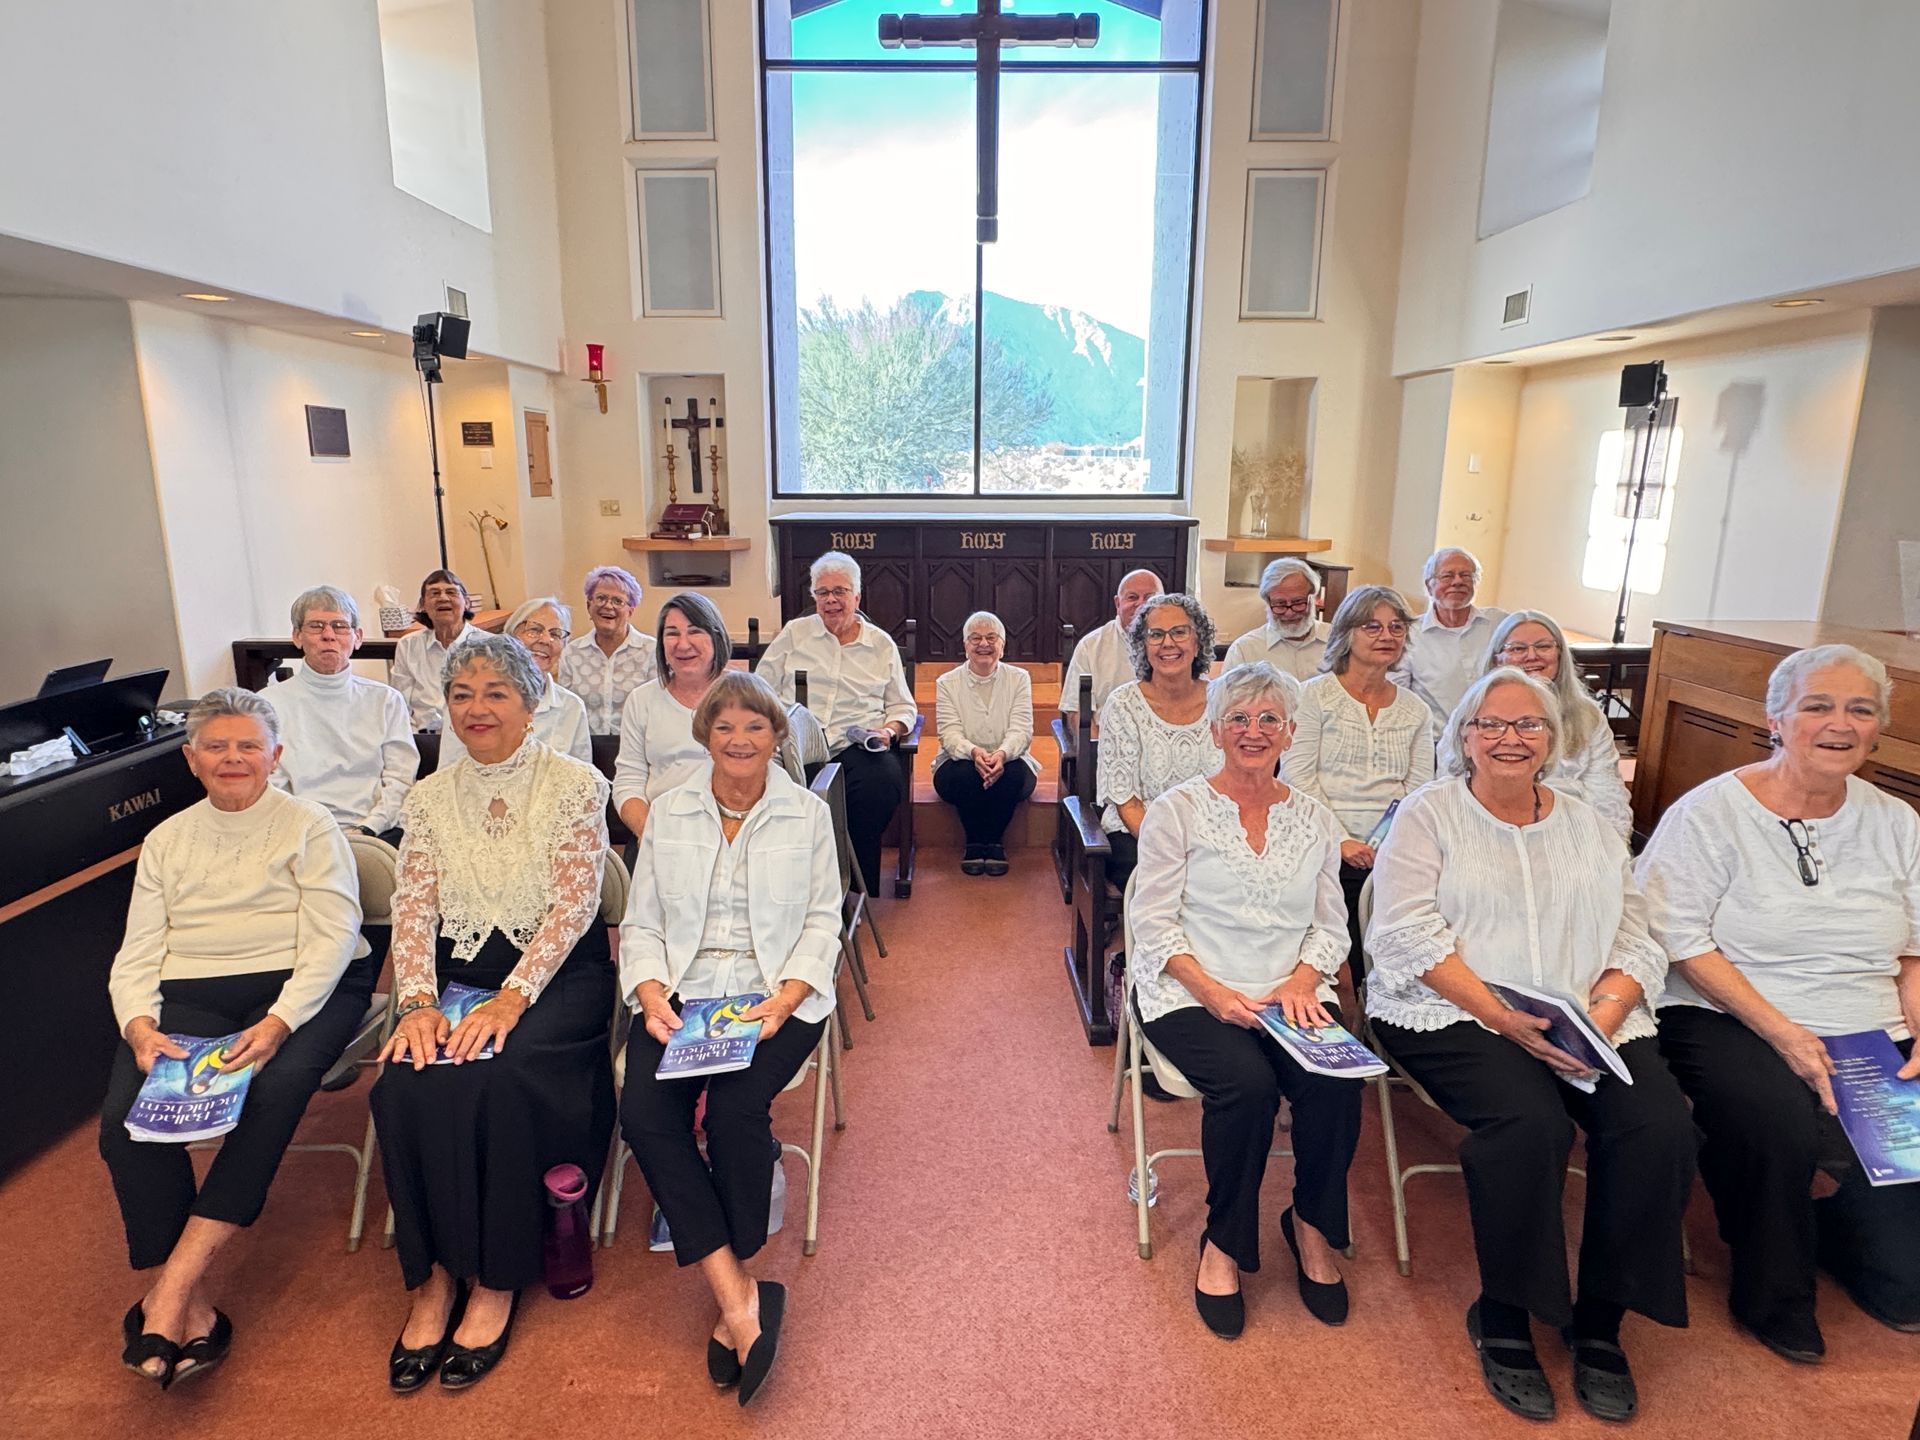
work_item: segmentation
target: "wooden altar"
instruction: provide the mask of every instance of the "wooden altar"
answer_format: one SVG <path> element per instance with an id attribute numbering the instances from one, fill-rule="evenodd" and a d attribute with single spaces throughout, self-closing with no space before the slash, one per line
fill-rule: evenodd
<path id="1" fill-rule="evenodd" d="M 863 576 L 862 608 L 878 626 L 896 635 L 906 618 L 918 619 L 921 661 L 958 661 L 964 659 L 963 632 L 967 616 L 983 608 L 997 614 L 1008 627 L 1008 661 L 1066 662 L 1060 650 L 1063 623 L 1081 634 L 1113 618 L 1113 595 L 1125 573 L 1141 567 L 1156 571 L 1169 591 L 1184 591 L 1189 584 L 1192 517 L 1158 514 L 1128 516 L 927 514 L 915 516 L 808 513 L 774 517 L 783 622 L 812 610 L 807 568 L 822 551 L 841 550 L 860 562 Z"/>
<path id="2" fill-rule="evenodd" d="M 1920 809 L 1920 644 L 1899 634 L 1813 622 L 1726 622 L 1656 621 L 1633 792 L 1635 828 L 1648 835 L 1671 802 L 1711 776 L 1763 759 L 1770 751 L 1764 701 L 1767 677 L 1782 658 L 1801 649 L 1829 643 L 1852 644 L 1886 663 L 1892 684 L 1890 721 L 1883 731 L 1878 753 L 1860 770 L 1861 777 Z"/>

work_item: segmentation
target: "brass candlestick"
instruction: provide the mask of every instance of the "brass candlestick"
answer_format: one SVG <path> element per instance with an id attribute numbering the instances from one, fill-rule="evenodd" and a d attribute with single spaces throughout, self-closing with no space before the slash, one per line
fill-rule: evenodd
<path id="1" fill-rule="evenodd" d="M 677 503 L 677 484 L 675 473 L 677 456 L 674 446 L 670 440 L 664 455 L 669 486 L 669 504 Z"/>
<path id="2" fill-rule="evenodd" d="M 713 533 L 721 536 L 731 533 L 724 502 L 722 488 L 720 464 L 720 454 L 717 443 L 710 443 L 708 454 L 714 496 L 713 503 L 716 514 L 716 522 Z"/>

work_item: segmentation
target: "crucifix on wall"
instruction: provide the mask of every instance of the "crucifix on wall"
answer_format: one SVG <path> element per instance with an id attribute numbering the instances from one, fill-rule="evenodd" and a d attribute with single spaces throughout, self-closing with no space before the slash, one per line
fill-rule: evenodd
<path id="1" fill-rule="evenodd" d="M 977 180 L 977 241 L 983 244 L 997 241 L 999 88 L 1001 49 L 1018 46 L 1093 47 L 1099 39 L 1099 18 L 1093 14 L 1014 15 L 1002 12 L 1002 0 L 978 0 L 976 13 L 935 15 L 883 14 L 878 19 L 878 38 L 883 48 L 960 47 L 975 48 Z"/>
<path id="2" fill-rule="evenodd" d="M 713 417 L 700 415 L 696 399 L 688 398 L 686 415 L 672 418 L 667 422 L 668 428 L 685 432 L 690 461 L 692 494 L 703 494 L 702 478 L 701 431 L 714 424 Z M 673 402 L 669 396 L 663 402 L 670 412 Z"/>

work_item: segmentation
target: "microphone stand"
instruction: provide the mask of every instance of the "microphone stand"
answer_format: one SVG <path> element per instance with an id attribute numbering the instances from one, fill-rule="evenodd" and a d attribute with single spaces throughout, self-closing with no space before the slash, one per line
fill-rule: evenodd
<path id="1" fill-rule="evenodd" d="M 443 502 L 444 493 L 437 449 L 437 427 L 433 397 L 434 384 L 439 378 L 437 366 L 433 370 L 421 365 L 421 377 L 425 396 L 440 566 L 444 570 L 449 568 L 449 561 Z"/>
<path id="2" fill-rule="evenodd" d="M 1660 411 L 1665 397 L 1665 387 L 1663 382 L 1656 391 L 1653 401 L 1648 405 L 1645 440 L 1635 487 L 1623 568 L 1623 573 L 1611 643 L 1617 646 L 1625 643 L 1626 620 L 1631 591 L 1631 563 L 1649 475 L 1651 458 L 1657 438 Z"/>

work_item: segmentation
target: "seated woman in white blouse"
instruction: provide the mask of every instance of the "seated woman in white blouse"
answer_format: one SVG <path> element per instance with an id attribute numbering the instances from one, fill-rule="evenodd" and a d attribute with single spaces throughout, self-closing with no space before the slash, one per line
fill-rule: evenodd
<path id="1" fill-rule="evenodd" d="M 1032 722 L 1031 678 L 1024 669 L 1002 663 L 1006 639 L 1005 623 L 990 612 L 978 611 L 967 619 L 963 632 L 968 663 L 940 676 L 936 686 L 936 720 L 941 746 L 932 763 L 935 791 L 957 810 L 966 838 L 960 869 L 966 874 L 1006 875 L 1010 868 L 1003 837 L 1019 804 L 1033 793 L 1038 768 L 1030 753 Z"/>
<path id="2" fill-rule="evenodd" d="M 533 737 L 561 753 L 591 764 L 591 739 L 584 702 L 570 690 L 560 685 L 555 677 L 568 637 L 572 612 L 554 596 L 530 598 L 510 614 L 501 632 L 522 642 L 547 678 L 546 690 L 533 712 Z M 449 767 L 468 753 L 457 732 L 450 729 L 441 742 L 439 767 Z"/>
<path id="3" fill-rule="evenodd" d="M 1350 591 L 1331 621 L 1321 673 L 1305 683 L 1296 722 L 1296 739 L 1283 760 L 1286 779 L 1329 807 L 1343 827 L 1340 878 L 1348 910 L 1349 962 L 1357 992 L 1364 994 L 1365 960 L 1358 924 L 1358 898 L 1375 861 L 1371 838 L 1390 808 L 1435 774 L 1432 712 L 1412 691 L 1387 679 L 1388 670 L 1402 663 L 1413 618 L 1397 590 L 1372 584 Z"/>
<path id="4" fill-rule="evenodd" d="M 1778 1354 L 1804 1363 L 1820 1359 L 1826 1347 L 1815 1315 L 1816 1265 L 1829 1269 L 1866 1313 L 1897 1330 L 1920 1331 L 1920 1185 L 1871 1186 L 1834 1117 L 1833 1062 L 1821 1037 L 1884 1031 L 1906 1059 L 1899 1078 L 1920 1084 L 1912 1037 L 1920 1030 L 1920 820 L 1909 806 L 1858 777 L 1888 715 L 1889 681 L 1882 662 L 1850 646 L 1830 645 L 1797 652 L 1775 667 L 1765 694 L 1773 757 L 1706 781 L 1667 809 L 1639 863 L 1652 929 L 1676 970 L 1660 1011 L 1660 1041 L 1704 1135 L 1700 1166 L 1732 1258 L 1730 1307 L 1735 1320 Z"/>
<path id="5" fill-rule="evenodd" d="M 1607 718 L 1581 679 L 1560 625 L 1544 612 L 1525 610 L 1510 613 L 1492 631 L 1481 673 L 1511 665 L 1549 686 L 1560 705 L 1565 730 L 1562 756 L 1544 779 L 1557 791 L 1584 800 L 1604 816 L 1625 841 L 1632 835 L 1631 799 L 1620 770 L 1619 753 Z"/>
<path id="6" fill-rule="evenodd" d="M 723 1388 L 738 1384 L 741 1406 L 753 1397 L 773 1364 L 784 1309 L 785 1287 L 753 1278 L 744 1266 L 766 1243 L 774 1159 L 769 1106 L 815 1050 L 833 1010 L 842 898 L 831 815 L 824 803 L 772 763 L 788 724 L 784 705 L 764 679 L 731 670 L 714 681 L 692 718 L 693 735 L 709 749 L 711 768 L 658 797 L 645 827 L 620 945 L 620 987 L 639 1020 L 630 1031 L 620 1114 L 622 1132 L 670 1229 L 679 1265 L 700 1265 L 720 1312 L 706 1352 L 709 1378 Z M 684 1000 L 762 994 L 742 1018 L 763 1025 L 748 1069 L 696 1078 L 658 1080 L 655 1074 Z M 696 1145 L 693 1114 L 704 1091 L 706 1155 Z"/>
<path id="7" fill-rule="evenodd" d="M 1109 839 L 1108 877 L 1116 886 L 1124 886 L 1137 861 L 1137 839 L 1150 801 L 1179 783 L 1215 772 L 1222 758 L 1206 719 L 1207 679 L 1216 629 L 1204 608 L 1191 595 L 1158 595 L 1138 609 L 1126 634 L 1136 680 L 1116 688 L 1099 712 L 1100 739 L 1096 771 L 1096 801 L 1102 808 L 1101 824 Z"/>
<path id="8" fill-rule="evenodd" d="M 365 1012 L 373 978 L 368 961 L 354 961 L 361 915 L 354 864 L 345 837 L 325 807 L 269 787 L 268 777 L 280 754 L 275 712 L 266 700 L 242 689 L 215 689 L 188 713 L 186 759 L 208 797 L 157 826 L 141 848 L 124 938 L 108 982 L 123 1044 L 116 1052 L 101 1115 L 99 1145 L 119 1201 L 132 1268 L 164 1267 L 123 1321 L 123 1364 L 167 1386 L 217 1365 L 229 1351 L 233 1327 L 204 1291 L 204 1273 L 223 1245 L 257 1218 L 286 1147 L 316 1087 L 339 1057 Z M 221 1037 L 239 1032 L 225 1064 L 256 1069 L 237 1127 L 227 1134 L 198 1186 L 185 1145 L 134 1141 L 124 1125 L 147 1073 L 160 1056 L 186 1060 L 191 1052 L 171 1036 Z"/>
<path id="9" fill-rule="evenodd" d="M 1324 805 L 1276 780 L 1276 763 L 1290 742 L 1299 684 L 1264 661 L 1235 667 L 1211 685 L 1206 717 L 1225 762 L 1213 776 L 1187 779 L 1147 806 L 1130 915 L 1135 944 L 1127 962 L 1135 1003 L 1148 1041 L 1189 1078 L 1204 1098 L 1201 1141 L 1208 1182 L 1208 1211 L 1195 1290 L 1195 1305 L 1207 1326 L 1222 1337 L 1238 1336 L 1245 1322 L 1240 1277 L 1260 1267 L 1259 1196 L 1281 1099 L 1292 1107 L 1293 1203 L 1281 1216 L 1280 1231 L 1295 1259 L 1299 1292 L 1309 1312 L 1328 1325 L 1345 1321 L 1349 1300 L 1335 1254 L 1348 1245 L 1347 1174 L 1359 1135 L 1362 1083 L 1312 1074 L 1288 1057 L 1257 1018 L 1261 1007 L 1277 1003 L 1289 1023 L 1307 1027 L 1339 1022 L 1331 980 L 1344 960 L 1343 910 L 1338 883 L 1340 827 Z"/>
<path id="10" fill-rule="evenodd" d="M 684 592 L 669 598 L 658 614 L 656 633 L 658 677 L 635 688 L 626 698 L 620 715 L 618 755 L 612 784 L 615 811 L 635 837 L 643 836 L 650 807 L 658 796 L 694 777 L 709 763 L 708 749 L 693 738 L 691 720 L 713 682 L 728 669 L 732 644 L 723 619 L 712 602 L 697 593 Z"/>
<path id="11" fill-rule="evenodd" d="M 1624 1420 L 1637 1410 L 1637 1392 L 1618 1334 L 1629 1308 L 1671 1327 L 1687 1324 L 1680 1227 L 1694 1172 L 1695 1137 L 1680 1090 L 1659 1056 L 1651 1010 L 1665 981 L 1666 959 L 1645 928 L 1644 907 L 1616 832 L 1595 809 L 1540 782 L 1558 757 L 1563 721 L 1551 690 L 1513 668 L 1500 668 L 1473 684 L 1447 724 L 1447 776 L 1405 801 L 1376 861 L 1368 943 L 1375 965 L 1365 1004 L 1379 1042 L 1469 1134 L 1460 1146 L 1482 1289 L 1466 1318 L 1489 1391 L 1507 1408 L 1529 1419 L 1551 1418 L 1555 1397 L 1532 1346 L 1530 1315 L 1570 1334 L 1577 1398 L 1597 1419 Z M 1510 981 L 1569 997 L 1611 1038 L 1633 1081 L 1591 1072 L 1543 1036 L 1548 1022 L 1508 1007 L 1489 985 Z M 1585 1131 L 1588 1175 L 1576 1298 L 1569 1291 L 1561 1192 L 1575 1124 Z"/>

